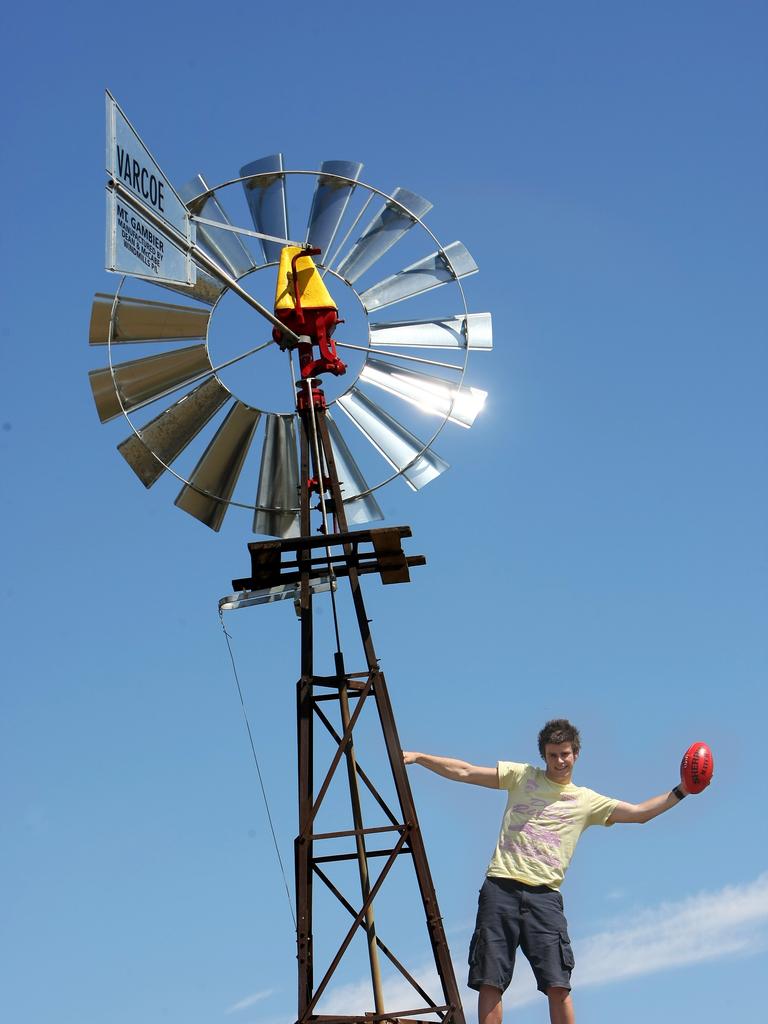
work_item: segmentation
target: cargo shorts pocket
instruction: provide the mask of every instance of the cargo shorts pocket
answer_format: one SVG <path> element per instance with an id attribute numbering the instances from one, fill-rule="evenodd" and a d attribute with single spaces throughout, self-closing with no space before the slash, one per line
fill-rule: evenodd
<path id="1" fill-rule="evenodd" d="M 478 929 L 473 933 L 470 943 L 468 957 L 468 963 L 470 967 L 475 967 L 480 964 L 485 944 L 482 932 Z"/>
<path id="2" fill-rule="evenodd" d="M 560 949 L 560 956 L 563 968 L 568 971 L 572 971 L 575 965 L 575 959 L 569 937 L 566 932 L 561 932 L 559 941 Z"/>

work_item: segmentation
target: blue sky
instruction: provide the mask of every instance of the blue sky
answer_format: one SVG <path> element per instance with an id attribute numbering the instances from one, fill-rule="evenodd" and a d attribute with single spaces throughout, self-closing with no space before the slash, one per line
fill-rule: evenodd
<path id="1" fill-rule="evenodd" d="M 112 90 L 171 179 L 181 184 L 199 171 L 224 182 L 245 162 L 282 149 L 289 166 L 315 168 L 322 159 L 362 159 L 364 180 L 386 189 L 402 183 L 435 203 L 427 222 L 442 241 L 463 240 L 481 268 L 465 282 L 470 309 L 494 313 L 495 351 L 473 357 L 467 380 L 490 395 L 472 431 L 446 428 L 437 447 L 452 469 L 415 496 L 397 481 L 381 494 L 388 522 L 413 526 L 409 550 L 429 559 L 408 587 L 365 590 L 404 746 L 488 762 L 536 759 L 535 736 L 545 718 L 566 714 L 582 728 L 584 746 L 576 781 L 626 800 L 641 800 L 671 787 L 682 750 L 699 738 L 714 748 L 717 774 L 711 790 L 647 826 L 592 830 L 582 840 L 563 889 L 577 958 L 574 991 L 579 1019 L 602 1024 L 695 1015 L 700 1024 L 758 1016 L 768 934 L 767 834 L 760 805 L 766 668 L 766 130 L 765 5 L 760 3 L 423 5 L 174 6 L 112 9 L 76 1 L 67 8 L 6 13 L 3 275 L 5 285 L 0 449 L 5 483 L 0 873 L 4 894 L 0 949 L 5 974 L 0 1013 L 15 1024 L 217 1024 L 290 1024 L 295 1014 L 293 932 L 215 607 L 233 577 L 246 573 L 250 519 L 232 514 L 217 536 L 175 508 L 170 483 L 146 493 L 114 450 L 126 430 L 97 422 L 86 375 L 103 357 L 86 345 L 92 294 L 117 284 L 104 270 L 104 88 Z M 294 683 L 298 673 L 298 634 L 288 605 L 233 613 L 227 619 L 284 860 L 295 836 Z M 461 981 L 476 899 L 504 805 L 500 794 L 453 785 L 413 768 L 411 778 L 446 927 Z M 379 911 L 386 941 L 428 974 L 421 927 L 405 882 Z M 508 1000 L 508 1020 L 539 1022 L 547 1013 L 523 963 Z M 333 1005 L 350 1006 L 366 978 L 352 964 Z"/>

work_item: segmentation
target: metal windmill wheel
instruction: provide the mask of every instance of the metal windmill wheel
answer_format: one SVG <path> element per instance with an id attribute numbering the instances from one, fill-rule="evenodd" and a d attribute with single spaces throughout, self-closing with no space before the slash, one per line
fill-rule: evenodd
<path id="1" fill-rule="evenodd" d="M 460 280 L 478 270 L 466 248 L 459 241 L 443 246 L 423 221 L 432 204 L 401 186 L 387 193 L 359 180 L 362 163 L 325 160 L 317 171 L 286 170 L 280 153 L 244 165 L 238 177 L 211 188 L 201 173 L 179 191 L 195 226 L 197 246 L 250 295 L 273 295 L 280 252 L 298 230 L 299 242 L 321 250 L 315 261 L 345 320 L 334 332 L 335 346 L 351 365 L 328 398 L 328 422 L 349 524 L 359 524 L 383 518 L 375 492 L 398 477 L 416 491 L 449 467 L 432 447 L 447 421 L 469 428 L 484 401 L 486 393 L 464 383 L 469 351 L 491 349 L 491 314 L 469 312 Z M 299 534 L 297 435 L 294 384 L 297 374 L 290 348 L 282 349 L 270 335 L 271 326 L 214 274 L 198 266 L 194 285 L 133 282 L 128 296 L 123 278 L 114 294 L 96 294 L 90 324 L 90 344 L 107 347 L 107 365 L 89 374 L 101 422 L 125 417 L 131 429 L 117 449 L 147 488 L 168 472 L 182 483 L 175 505 L 218 531 L 230 505 L 253 510 L 253 532 L 285 538 Z M 225 340 L 233 302 L 253 318 Z M 242 394 L 242 381 L 261 383 L 259 395 Z M 138 348 L 138 358 L 123 359 L 123 345 Z M 183 294 L 185 301 L 166 301 L 167 288 Z"/>

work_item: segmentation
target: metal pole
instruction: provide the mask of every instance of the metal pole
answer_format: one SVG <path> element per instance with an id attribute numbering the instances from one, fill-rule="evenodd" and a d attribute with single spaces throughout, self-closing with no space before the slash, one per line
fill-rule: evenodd
<path id="1" fill-rule="evenodd" d="M 298 554 L 301 570 L 300 600 L 301 650 L 301 676 L 297 684 L 297 736 L 299 827 L 295 848 L 298 980 L 298 1019 L 302 1019 L 311 1003 L 313 992 L 313 965 L 312 878 L 313 850 L 311 822 L 313 806 L 313 643 L 312 596 L 309 578 L 308 560 L 312 553 L 306 549 L 299 549 Z M 302 537 L 310 537 L 310 514 L 307 482 L 309 477 L 309 456 L 306 431 L 302 429 L 301 438 L 300 528 Z"/>

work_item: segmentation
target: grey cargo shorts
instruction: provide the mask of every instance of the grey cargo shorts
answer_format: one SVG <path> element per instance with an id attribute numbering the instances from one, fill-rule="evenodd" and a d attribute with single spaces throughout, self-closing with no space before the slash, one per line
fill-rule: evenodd
<path id="1" fill-rule="evenodd" d="M 545 886 L 530 886 L 512 879 L 487 877 L 480 891 L 476 924 L 469 951 L 469 987 L 476 990 L 485 984 L 505 991 L 512 980 L 517 946 L 521 948 L 532 968 L 539 990 L 545 994 L 552 985 L 569 989 L 574 960 L 560 893 Z"/>

